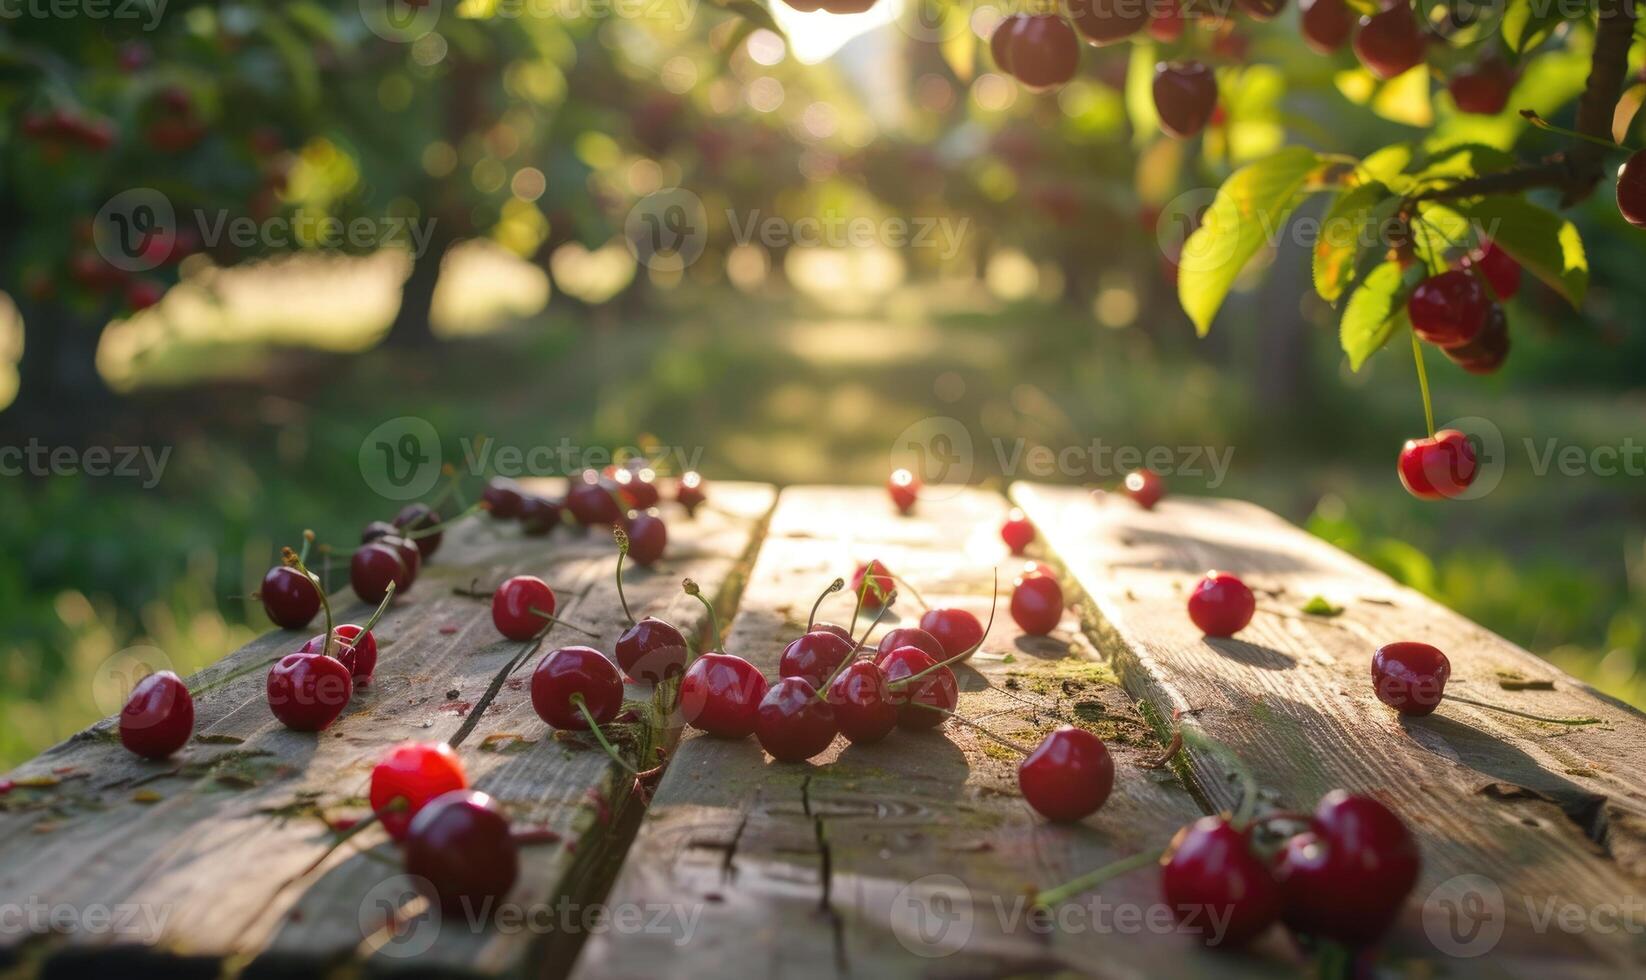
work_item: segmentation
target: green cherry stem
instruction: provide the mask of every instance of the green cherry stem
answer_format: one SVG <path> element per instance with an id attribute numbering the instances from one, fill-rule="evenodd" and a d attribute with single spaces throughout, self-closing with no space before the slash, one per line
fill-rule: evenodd
<path id="1" fill-rule="evenodd" d="M 413 531 L 404 533 L 400 535 L 410 540 L 416 540 L 442 533 L 460 521 L 483 510 L 481 503 L 477 502 L 454 515 L 454 516 L 439 523 Z"/>
<path id="2" fill-rule="evenodd" d="M 579 692 L 571 695 L 570 702 L 575 705 L 589 726 L 589 730 L 612 759 L 622 768 L 633 775 L 638 775 L 638 771 L 625 760 L 604 734 L 599 723 L 594 717 L 588 707 L 583 694 Z"/>
<path id="3" fill-rule="evenodd" d="M 1519 112 L 1531 125 L 1543 130 L 1572 138 L 1583 140 L 1610 150 L 1629 150 L 1630 147 L 1613 141 L 1582 133 L 1556 125 L 1542 118 L 1535 110 L 1524 109 Z"/>
<path id="4" fill-rule="evenodd" d="M 887 600 L 881 607 L 874 619 L 866 629 L 862 640 L 852 645 L 851 652 L 841 660 L 820 686 L 815 693 L 815 700 L 826 700 L 827 692 L 835 680 L 849 665 L 857 660 L 857 651 L 866 647 L 868 637 L 886 614 L 897 594 L 894 589 Z"/>
<path id="5" fill-rule="evenodd" d="M 386 589 L 384 598 L 368 620 L 365 625 L 361 627 L 361 633 L 369 633 L 383 616 L 393 599 L 397 584 L 391 580 Z"/>
<path id="6" fill-rule="evenodd" d="M 1163 850 L 1137 854 L 1111 863 L 1056 887 L 1036 893 L 1032 902 L 1034 906 L 1048 908 L 1057 905 L 1102 883 L 1159 861 L 1164 855 Z"/>
<path id="7" fill-rule="evenodd" d="M 693 580 L 687 578 L 682 581 L 682 589 L 686 594 L 695 598 L 705 607 L 709 618 L 712 634 L 715 639 L 715 651 L 724 651 L 724 640 L 720 628 L 717 615 L 711 602 L 703 596 L 699 587 Z"/>
<path id="8" fill-rule="evenodd" d="M 629 552 L 630 546 L 630 539 L 625 529 L 618 525 L 613 525 L 612 530 L 614 538 L 618 548 L 618 556 L 616 570 L 616 584 L 621 606 L 629 624 L 634 625 L 636 621 L 631 612 L 624 595 L 622 574 L 624 562 Z"/>
<path id="9" fill-rule="evenodd" d="M 1427 428 L 1429 437 L 1433 438 L 1435 434 L 1434 414 L 1429 384 L 1420 341 L 1414 330 L 1411 337 L 1415 365 L 1423 403 Z"/>
<path id="10" fill-rule="evenodd" d="M 1445 694 L 1443 699 L 1545 723 L 1570 726 L 1584 726 L 1602 723 L 1602 719 L 1595 717 L 1558 718 L 1538 715 L 1453 694 Z"/>
<path id="11" fill-rule="evenodd" d="M 830 595 L 842 590 L 845 586 L 845 579 L 837 577 L 819 596 L 811 609 L 806 626 L 806 631 L 810 632 L 815 623 L 818 610 L 824 600 Z"/>
<path id="12" fill-rule="evenodd" d="M 535 607 L 531 607 L 527 610 L 532 614 L 546 620 L 545 633 L 550 626 L 561 625 L 590 637 L 598 638 L 600 634 L 578 626 Z"/>
<path id="13" fill-rule="evenodd" d="M 946 659 L 907 677 L 888 683 L 888 687 L 895 687 L 907 684 L 924 677 L 941 669 L 962 661 L 970 657 L 981 647 L 992 627 L 996 611 L 998 596 L 998 569 L 996 569 L 994 580 L 994 597 L 991 603 L 991 612 L 983 633 L 978 642 L 959 655 Z"/>
<path id="14" fill-rule="evenodd" d="M 974 730 L 1000 744 L 1026 756 L 1031 754 L 1034 750 L 1028 746 L 1012 740 L 991 731 L 978 723 L 971 721 L 948 709 L 912 700 L 907 704 L 942 714 L 948 718 Z"/>
<path id="15" fill-rule="evenodd" d="M 1180 725 L 1178 731 L 1185 746 L 1198 749 L 1220 758 L 1241 783 L 1241 800 L 1232 822 L 1238 827 L 1243 828 L 1250 823 L 1258 802 L 1258 783 L 1251 771 L 1231 748 L 1212 738 L 1197 727 L 1189 725 Z"/>
<path id="16" fill-rule="evenodd" d="M 312 529 L 306 529 L 302 535 L 302 544 L 298 558 L 299 562 L 306 562 L 310 552 L 311 548 L 315 541 L 316 537 Z"/>
<path id="17" fill-rule="evenodd" d="M 325 636 L 321 652 L 321 656 L 329 656 L 333 639 L 334 619 L 327 594 L 317 578 L 305 565 L 301 557 L 287 548 L 284 553 L 283 558 L 287 563 L 292 565 L 313 584 L 320 599 L 325 617 Z M 312 536 L 306 532 L 306 537 Z"/>

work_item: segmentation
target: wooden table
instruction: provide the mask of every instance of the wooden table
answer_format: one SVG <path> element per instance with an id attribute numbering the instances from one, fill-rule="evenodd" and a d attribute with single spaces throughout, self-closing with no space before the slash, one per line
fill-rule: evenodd
<path id="1" fill-rule="evenodd" d="M 897 974 L 1292 975 L 1309 962 L 1278 928 L 1243 954 L 1206 952 L 1169 929 L 1150 868 L 1121 877 L 1065 907 L 1054 923 L 1028 913 L 1027 894 L 1118 858 L 1160 848 L 1178 827 L 1238 798 L 1226 759 L 1191 748 L 1178 768 L 1150 769 L 1175 718 L 1228 745 L 1258 778 L 1266 805 L 1307 810 L 1332 787 L 1375 794 L 1404 816 L 1421 842 L 1425 871 L 1379 962 L 1410 975 L 1617 975 L 1646 960 L 1646 797 L 1631 747 L 1646 743 L 1646 718 L 1256 507 L 1233 502 L 1170 497 L 1153 512 L 1076 488 L 1016 485 L 1010 495 L 1042 531 L 1036 553 L 1061 566 L 1072 607 L 1051 637 L 1023 637 L 1002 610 L 981 652 L 961 671 L 961 714 L 1021 743 L 1068 722 L 1100 733 L 1118 762 L 1116 789 L 1103 810 L 1074 827 L 1040 821 L 1016 795 L 1016 753 L 958 724 L 865 747 L 840 741 L 811 764 L 775 764 L 752 739 L 734 743 L 681 732 L 666 708 L 673 691 L 631 685 L 630 698 L 653 706 L 614 732 L 638 759 L 669 758 L 649 805 L 588 737 L 547 730 L 532 712 L 521 671 L 506 672 L 523 647 L 497 639 L 486 604 L 452 589 L 530 571 L 557 587 L 567 619 L 595 631 L 608 652 L 624 624 L 612 580 L 615 552 L 606 537 L 564 528 L 541 540 L 478 517 L 460 527 L 382 624 L 383 664 L 340 721 L 320 736 L 285 731 L 263 705 L 263 671 L 255 668 L 199 698 L 196 739 L 168 763 L 135 761 L 103 722 L 8 774 L 19 786 L 0 798 L 0 963 L 24 973 L 73 969 L 278 973 L 357 965 L 368 971 L 623 977 L 676 975 L 827 976 Z M 702 634 L 706 617 L 677 587 L 682 576 L 699 581 L 729 624 L 726 646 L 774 676 L 778 655 L 827 581 L 877 557 L 931 602 L 987 613 L 993 568 L 1007 589 L 1016 566 L 996 536 L 1008 499 L 986 490 L 929 487 L 913 517 L 897 517 L 880 489 L 719 484 L 695 521 L 669 510 L 671 549 L 657 569 L 625 575 L 630 604 Z M 443 920 L 412 897 L 391 842 L 371 828 L 303 875 L 334 840 L 324 818 L 363 813 L 366 775 L 386 746 L 459 735 L 470 777 L 537 833 L 504 917 L 488 924 Z M 1402 719 L 1371 697 L 1370 650 L 1395 638 L 1436 642 L 1455 665 L 1450 690 L 1541 716 L 1600 716 L 1602 725 L 1568 728 L 1449 702 L 1427 719 Z M 1203 638 L 1182 612 L 1187 589 L 1210 566 L 1239 572 L 1259 592 L 1259 616 L 1235 641 Z M 191 681 L 194 688 L 294 648 L 296 634 L 272 632 Z M 825 604 L 824 619 L 849 619 L 852 601 L 842 593 Z M 1344 608 L 1330 618 L 1302 611 L 1315 595 Z M 919 617 L 908 595 L 883 630 Z M 557 626 L 543 648 L 585 641 Z"/>

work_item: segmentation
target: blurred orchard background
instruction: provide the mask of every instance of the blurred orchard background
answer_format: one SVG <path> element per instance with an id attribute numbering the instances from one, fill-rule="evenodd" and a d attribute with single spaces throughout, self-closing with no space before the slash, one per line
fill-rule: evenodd
<path id="1" fill-rule="evenodd" d="M 484 434 L 507 446 L 623 446 L 646 440 L 696 451 L 710 480 L 882 482 L 897 434 L 932 417 L 960 420 L 973 444 L 963 472 L 986 486 L 1024 475 L 1101 486 L 1121 475 L 1105 457 L 1085 455 L 1047 476 L 1013 469 L 1018 445 L 1232 450 L 1229 473 L 1169 476 L 1172 490 L 1257 500 L 1613 694 L 1646 705 L 1646 336 L 1642 241 L 1601 194 L 1577 213 L 1595 282 L 1583 315 L 1531 280 L 1511 308 L 1513 352 L 1505 371 L 1483 380 L 1431 358 L 1439 418 L 1487 418 L 1504 436 L 1495 488 L 1471 503 L 1423 504 L 1404 493 L 1393 472 L 1397 447 L 1424 426 L 1411 360 L 1398 344 L 1357 375 L 1346 368 L 1332 312 L 1308 288 L 1308 239 L 1280 233 L 1202 342 L 1174 299 L 1173 251 L 1230 168 L 1296 142 L 1357 154 L 1432 127 L 1534 155 L 1547 138 L 1514 115 L 1460 118 L 1443 91 L 1373 85 L 1347 53 L 1322 58 L 1298 42 L 1295 9 L 1271 23 L 1190 27 L 1185 40 L 1220 68 L 1223 106 L 1200 145 L 1163 138 L 1146 94 L 1155 41 L 1084 51 L 1078 80 L 1054 94 L 1034 95 L 994 70 L 985 50 L 997 6 L 889 0 L 847 17 L 733 0 L 428 0 L 427 4 L 175 1 L 116 14 L 9 18 L 0 32 L 0 416 L 1 447 L 140 447 L 165 465 L 130 476 L 41 471 L 10 455 L 0 492 L 0 767 L 14 763 L 120 705 L 104 688 L 122 650 L 157 646 L 180 672 L 206 665 L 269 626 L 251 592 L 279 550 L 309 528 L 347 546 L 363 523 L 396 510 L 362 479 L 362 440 L 384 420 L 411 415 L 434 424 L 447 459 L 463 466 L 461 440 Z M 122 263 L 97 215 L 134 188 L 174 210 L 137 263 Z M 1585 40 L 1523 78 L 1511 106 L 1561 107 L 1583 86 Z M 663 201 L 691 203 L 693 246 L 680 256 L 651 255 L 642 239 L 681 230 Z"/>

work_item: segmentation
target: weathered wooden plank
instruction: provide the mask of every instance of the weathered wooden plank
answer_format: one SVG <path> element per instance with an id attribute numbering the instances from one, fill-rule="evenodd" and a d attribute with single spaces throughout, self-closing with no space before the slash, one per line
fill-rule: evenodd
<path id="1" fill-rule="evenodd" d="M 812 764 L 776 764 L 751 739 L 728 741 L 691 734 L 682 740 L 608 900 L 611 909 L 681 909 L 695 917 L 690 928 L 594 937 L 575 967 L 580 978 L 739 973 L 770 976 L 993 975 L 1063 970 L 1118 975 L 1242 975 L 1288 959 L 1279 943 L 1261 957 L 1209 957 L 1172 933 L 1149 872 L 1115 881 L 1092 900 L 1066 909 L 1065 929 L 1041 930 L 1026 917 L 1026 893 L 1163 842 L 1163 834 L 1201 814 L 1195 801 L 1170 773 L 1140 769 L 1137 764 L 1160 752 L 1159 744 L 1082 633 L 1074 611 L 1049 638 L 1025 638 L 1013 625 L 1003 605 L 983 650 L 961 671 L 960 712 L 1013 739 L 1031 743 L 1066 719 L 1102 733 L 1117 758 L 1117 785 L 1105 809 L 1077 826 L 1052 826 L 1030 812 L 1016 793 L 1016 753 L 952 723 L 936 733 L 897 732 L 877 746 L 853 746 L 841 739 Z M 862 488 L 790 488 L 782 493 L 727 643 L 773 678 L 782 646 L 802 629 L 812 597 L 835 575 L 848 575 L 857 561 L 879 557 L 935 604 L 964 606 L 986 617 L 991 567 L 1001 565 L 1008 589 L 1013 567 L 996 535 L 1007 504 L 997 495 L 974 490 L 922 504 L 912 518 L 892 517 L 883 492 Z M 842 595 L 825 607 L 823 619 L 845 619 L 851 601 Z M 907 598 L 898 603 L 908 620 L 918 619 L 918 606 Z"/>
<path id="2" fill-rule="evenodd" d="M 1277 805 L 1306 810 L 1333 787 L 1374 793 L 1403 814 L 1422 842 L 1425 871 L 1390 947 L 1394 956 L 1431 958 L 1450 973 L 1470 968 L 1516 974 L 1604 974 L 1639 965 L 1646 952 L 1641 828 L 1646 810 L 1646 770 L 1640 761 L 1646 718 L 1601 696 L 1543 661 L 1258 507 L 1239 502 L 1170 498 L 1148 513 L 1121 497 L 1018 483 L 1011 492 L 1094 602 L 1101 648 L 1112 656 L 1127 689 L 1165 718 L 1181 713 L 1242 756 Z M 1421 640 L 1446 650 L 1454 669 L 1448 691 L 1546 716 L 1603 718 L 1604 725 L 1576 728 L 1545 724 L 1452 702 L 1426 718 L 1402 718 L 1374 699 L 1369 662 L 1375 646 L 1396 640 Z M 1205 639 L 1185 615 L 1187 591 L 1211 567 L 1236 572 L 1259 594 L 1259 613 L 1234 640 Z M 1239 791 L 1211 757 L 1191 752 L 1194 775 L 1214 805 L 1233 808 Z M 1307 615 L 1299 609 L 1316 594 L 1345 608 L 1332 618 Z M 1458 960 L 1453 954 L 1491 949 L 1497 922 L 1505 928 L 1491 956 Z M 1462 911 L 1459 935 L 1449 939 L 1447 918 Z M 1499 680 L 1541 681 L 1542 691 Z M 1473 890 L 1484 903 L 1465 908 Z"/>
<path id="3" fill-rule="evenodd" d="M 561 616 L 600 635 L 596 641 L 556 626 L 542 647 L 586 642 L 609 651 L 625 626 L 612 577 L 616 549 L 606 535 L 561 528 L 548 538 L 524 538 L 515 527 L 476 517 L 453 530 L 435 560 L 377 627 L 383 654 L 375 684 L 358 692 L 343 718 L 319 737 L 287 731 L 267 712 L 261 668 L 198 699 L 196 738 L 174 761 L 154 764 L 133 759 L 112 737 L 112 719 L 45 753 L 11 775 L 20 781 L 73 768 L 55 788 L 17 790 L 0 801 L 0 904 L 14 896 L 64 908 L 127 906 L 154 915 L 153 924 L 126 935 L 77 931 L 46 941 L 29 930 L 0 935 L 0 954 L 34 958 L 136 942 L 173 955 L 308 970 L 321 963 L 374 952 L 373 966 L 494 972 L 524 968 L 529 952 L 553 951 L 560 934 L 435 922 L 432 933 L 417 923 L 395 942 L 361 944 L 388 900 L 405 898 L 397 856 L 382 832 L 373 827 L 295 886 L 280 886 L 320 856 L 330 840 L 321 813 L 361 814 L 370 769 L 385 748 L 404 739 L 450 739 L 473 710 L 485 713 L 461 750 L 473 784 L 502 800 L 519 826 L 543 828 L 563 841 L 524 848 L 520 883 L 508 901 L 524 910 L 539 907 L 600 882 L 585 872 L 623 839 L 610 830 L 624 815 L 632 784 L 590 740 L 557 736 L 535 718 L 526 686 L 533 655 L 488 704 L 483 699 L 495 676 L 523 647 L 497 637 L 485 601 L 453 594 L 453 585 L 489 586 L 514 573 L 537 573 L 559 591 Z M 769 486 L 726 483 L 692 521 L 668 504 L 671 538 L 668 555 L 652 571 L 630 567 L 624 578 L 635 615 L 663 615 L 691 635 L 707 625 L 701 606 L 679 592 L 680 577 L 691 576 L 730 609 L 776 496 Z M 223 659 L 206 677 L 261 663 L 295 647 L 296 634 L 276 631 Z M 615 728 L 647 760 L 670 734 L 647 721 Z M 367 612 L 349 596 L 338 595 L 339 616 L 357 621 Z M 630 687 L 630 698 L 649 697 L 648 685 Z"/>

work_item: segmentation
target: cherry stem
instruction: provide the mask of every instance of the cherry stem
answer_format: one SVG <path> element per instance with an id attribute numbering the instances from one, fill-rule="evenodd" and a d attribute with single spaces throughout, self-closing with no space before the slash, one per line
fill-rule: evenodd
<path id="1" fill-rule="evenodd" d="M 311 548 L 315 541 L 315 535 L 312 530 L 306 529 L 302 535 L 302 545 L 299 555 L 299 561 L 304 563 L 307 559 Z"/>
<path id="2" fill-rule="evenodd" d="M 1036 893 L 1031 903 L 1038 907 L 1052 907 L 1107 881 L 1159 861 L 1164 855 L 1163 850 L 1137 854 L 1111 863 L 1056 887 Z"/>
<path id="3" fill-rule="evenodd" d="M 216 689 L 247 675 L 261 671 L 279 662 L 285 656 L 283 654 L 251 664 L 229 673 L 223 677 L 214 679 L 207 683 L 190 689 L 191 696 L 197 698 L 208 692 Z"/>
<path id="4" fill-rule="evenodd" d="M 288 547 L 284 558 L 312 583 L 320 599 L 325 617 L 325 635 L 321 652 L 321 656 L 329 656 L 333 638 L 334 620 L 328 597 L 320 582 L 304 564 L 302 557 L 291 552 Z M 311 532 L 306 532 L 306 537 L 310 536 Z"/>
<path id="5" fill-rule="evenodd" d="M 957 722 L 978 732 L 1002 745 L 1026 756 L 1032 754 L 1033 749 L 991 731 L 978 723 L 970 721 L 951 710 L 917 701 L 910 701 L 908 704 L 928 710 L 938 712 Z"/>
<path id="6" fill-rule="evenodd" d="M 396 584 L 392 579 L 388 585 L 383 599 L 370 618 L 361 629 L 362 634 L 369 633 L 385 614 L 394 596 L 396 588 Z"/>
<path id="7" fill-rule="evenodd" d="M 1428 434 L 1431 439 L 1435 436 L 1435 428 L 1434 415 L 1429 385 L 1420 342 L 1414 330 L 1411 336 L 1416 371 L 1420 386 L 1420 390 L 1423 403 Z"/>
<path id="8" fill-rule="evenodd" d="M 613 525 L 612 529 L 614 538 L 619 551 L 616 569 L 616 584 L 621 606 L 628 622 L 632 627 L 636 622 L 627 603 L 623 588 L 622 572 L 624 562 L 629 552 L 630 546 L 630 539 L 625 529 L 617 525 Z"/>
<path id="9" fill-rule="evenodd" d="M 460 481 L 460 475 L 454 466 L 448 463 L 442 465 L 442 473 L 448 477 L 446 484 L 436 496 L 428 504 L 431 510 L 436 510 L 457 491 Z"/>
<path id="10" fill-rule="evenodd" d="M 991 603 L 991 612 L 983 633 L 978 642 L 960 654 L 937 663 L 905 678 L 891 682 L 886 686 L 893 687 L 906 684 L 971 657 L 982 645 L 992 627 L 995 616 L 998 597 L 998 569 L 995 569 L 994 596 Z"/>
<path id="11" fill-rule="evenodd" d="M 549 627 L 558 624 L 590 637 L 598 638 L 600 634 L 582 628 L 535 607 L 531 607 L 527 610 L 532 614 L 545 619 Z"/>
<path id="12" fill-rule="evenodd" d="M 1542 716 L 1453 694 L 1446 694 L 1445 699 L 1477 707 L 1500 712 L 1519 717 L 1546 723 L 1571 726 L 1584 726 L 1602 723 L 1602 719 L 1594 717 L 1558 718 Z"/>
<path id="13" fill-rule="evenodd" d="M 580 692 L 572 694 L 570 698 L 571 703 L 576 706 L 590 727 L 590 730 L 599 743 L 617 764 L 632 775 L 638 775 L 638 771 L 623 758 L 618 751 L 608 740 L 603 732 L 599 723 L 594 717 L 588 707 L 584 695 Z"/>
<path id="14" fill-rule="evenodd" d="M 925 601 L 921 595 L 907 580 L 897 574 L 887 572 L 893 581 L 908 591 L 924 610 L 930 610 L 930 605 Z M 888 599 L 884 604 L 889 605 L 891 601 Z"/>
<path id="15" fill-rule="evenodd" d="M 856 661 L 858 649 L 866 646 L 868 637 L 885 615 L 897 593 L 895 589 L 887 601 L 881 608 L 864 633 L 862 641 L 853 644 L 851 650 L 830 673 L 817 690 L 814 695 L 817 700 L 826 700 L 827 692 L 835 680 L 848 665 Z"/>
<path id="16" fill-rule="evenodd" d="M 683 580 L 682 587 L 685 593 L 697 599 L 707 611 L 712 633 L 715 639 L 715 650 L 724 651 L 724 640 L 720 628 L 717 615 L 711 602 L 703 596 L 699 587 L 693 580 L 688 578 Z"/>
<path id="17" fill-rule="evenodd" d="M 1219 757 L 1241 782 L 1241 799 L 1232 821 L 1236 827 L 1243 828 L 1249 824 L 1257 806 L 1259 788 L 1255 776 L 1232 749 L 1193 726 L 1180 725 L 1177 730 L 1185 746 L 1203 751 Z"/>
<path id="18" fill-rule="evenodd" d="M 845 585 L 844 579 L 837 577 L 819 596 L 812 608 L 806 626 L 806 631 L 810 632 L 815 623 L 818 610 L 826 597 L 843 589 Z"/>
<path id="19" fill-rule="evenodd" d="M 477 502 L 461 511 L 450 518 L 435 524 L 409 532 L 403 532 L 400 536 L 413 541 L 442 533 L 453 525 L 473 514 L 480 512 L 483 508 L 481 503 Z"/>
<path id="20" fill-rule="evenodd" d="M 1629 149 L 1629 147 L 1609 140 L 1560 127 L 1542 118 L 1535 110 L 1524 109 L 1519 112 L 1529 123 L 1538 128 L 1554 133 L 1586 141 L 1612 150 Z"/>

